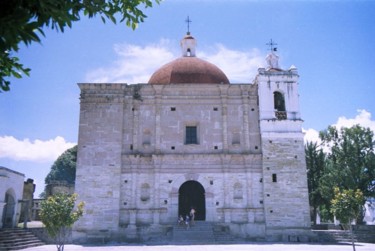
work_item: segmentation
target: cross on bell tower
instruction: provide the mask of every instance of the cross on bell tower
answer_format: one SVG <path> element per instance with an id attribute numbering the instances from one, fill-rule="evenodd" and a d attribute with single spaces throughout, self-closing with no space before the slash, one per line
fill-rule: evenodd
<path id="1" fill-rule="evenodd" d="M 277 46 L 276 48 L 277 43 L 276 43 L 271 39 L 270 38 L 270 42 L 265 44 L 271 48 L 269 48 L 270 52 L 267 56 L 266 59 L 268 66 L 268 68 L 273 69 L 279 69 L 278 60 L 279 62 L 279 57 L 274 52 L 278 51 L 277 50 Z"/>
<path id="2" fill-rule="evenodd" d="M 266 45 L 270 47 L 269 50 L 272 52 L 277 51 L 277 47 L 274 47 L 278 44 L 275 42 L 271 39 L 270 38 L 270 42 L 266 44 Z"/>

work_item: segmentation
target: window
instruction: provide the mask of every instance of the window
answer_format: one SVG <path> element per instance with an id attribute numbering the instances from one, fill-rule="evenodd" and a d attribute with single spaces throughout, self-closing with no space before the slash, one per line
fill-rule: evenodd
<path id="1" fill-rule="evenodd" d="M 284 97 L 282 93 L 276 91 L 275 93 L 274 91 L 274 105 L 275 115 L 278 120 L 283 120 L 287 119 L 287 115 L 285 107 L 285 101 Z"/>
<path id="2" fill-rule="evenodd" d="M 197 126 L 186 126 L 186 131 L 185 144 L 198 144 L 197 131 Z"/>
<path id="3" fill-rule="evenodd" d="M 274 109 L 277 111 L 285 111 L 285 102 L 283 94 L 279 92 L 274 92 Z"/>

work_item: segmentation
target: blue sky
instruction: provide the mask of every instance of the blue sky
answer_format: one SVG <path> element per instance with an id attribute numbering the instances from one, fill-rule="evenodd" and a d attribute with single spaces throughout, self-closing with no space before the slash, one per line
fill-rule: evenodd
<path id="1" fill-rule="evenodd" d="M 373 96 L 375 92 L 375 28 L 375 1 L 279 1 L 211 0 L 165 0 L 159 5 L 145 11 L 149 17 L 134 31 L 122 24 L 102 23 L 100 18 L 90 19 L 83 18 L 62 34 L 52 30 L 45 30 L 46 37 L 42 39 L 42 44 L 33 44 L 28 47 L 22 45 L 18 55 L 24 65 L 32 69 L 31 76 L 18 80 L 13 78 L 10 92 L 0 94 L 0 165 L 24 173 L 27 178 L 34 178 L 37 185 L 36 196 L 43 190 L 45 177 L 54 161 L 64 150 L 76 144 L 78 136 L 79 110 L 79 90 L 77 82 L 116 82 L 139 83 L 147 82 L 152 73 L 163 64 L 180 56 L 179 42 L 187 30 L 185 19 L 189 15 L 192 21 L 189 29 L 198 42 L 197 55 L 219 66 L 233 83 L 251 83 L 259 67 L 265 66 L 266 44 L 272 38 L 277 44 L 281 67 L 287 69 L 292 65 L 297 66 L 300 76 L 300 105 L 305 128 L 311 138 L 316 137 L 316 132 L 330 125 L 349 125 L 356 123 L 375 129 L 375 122 L 371 115 L 375 113 L 375 102 Z"/>

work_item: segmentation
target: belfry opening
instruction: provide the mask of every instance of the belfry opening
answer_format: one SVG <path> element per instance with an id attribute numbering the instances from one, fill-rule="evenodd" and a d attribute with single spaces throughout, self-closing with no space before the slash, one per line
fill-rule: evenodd
<path id="1" fill-rule="evenodd" d="M 205 190 L 203 186 L 199 182 L 195 181 L 187 181 L 183 183 L 179 189 L 179 204 L 178 202 L 179 208 L 179 215 L 185 216 L 189 214 L 191 208 L 194 208 L 196 212 L 195 216 L 195 220 L 205 221 L 206 217 L 205 194 Z"/>

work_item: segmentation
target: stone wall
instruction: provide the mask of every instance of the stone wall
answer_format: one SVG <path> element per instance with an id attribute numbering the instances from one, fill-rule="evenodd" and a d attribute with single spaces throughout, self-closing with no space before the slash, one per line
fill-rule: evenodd
<path id="1" fill-rule="evenodd" d="M 267 235 L 269 239 L 278 241 L 285 240 L 290 241 L 288 236 L 300 236 L 309 235 L 310 227 L 310 218 L 305 159 L 302 134 L 294 134 L 290 133 L 288 138 L 286 134 L 279 137 L 274 136 L 262 138 L 263 160 L 263 172 L 264 200 Z"/>
<path id="2" fill-rule="evenodd" d="M 78 201 L 85 201 L 85 214 L 75 225 L 75 229 L 78 236 L 82 235 L 87 230 L 98 230 L 105 229 L 109 231 L 117 232 L 119 219 L 120 178 L 123 129 L 123 92 L 124 86 L 115 84 L 100 84 L 95 86 L 91 85 L 80 85 L 81 91 L 81 103 L 78 146 L 78 152 L 75 191 L 78 195 Z"/>
<path id="3" fill-rule="evenodd" d="M 76 188 L 80 200 L 86 201 L 85 214 L 74 227 L 73 236 L 76 240 L 86 241 L 93 236 L 102 236 L 113 240 L 136 239 L 145 234 L 151 235 L 162 232 L 176 222 L 180 208 L 179 190 L 187 181 L 194 181 L 204 188 L 205 220 L 226 224 L 234 234 L 251 239 L 258 239 L 266 236 L 282 235 L 283 230 L 290 229 L 289 234 L 308 229 L 309 224 L 307 193 L 302 134 L 261 134 L 262 125 L 259 121 L 259 117 L 257 85 L 243 84 L 234 85 L 198 84 L 193 86 L 188 84 L 148 85 L 93 84 L 80 84 L 81 98 Z M 186 126 L 193 126 L 197 128 L 197 144 L 185 144 Z M 283 128 L 300 128 L 301 120 L 293 120 L 296 125 L 286 124 Z M 272 180 L 273 174 L 277 175 L 277 185 Z M 276 128 L 268 125 L 269 132 Z"/>

